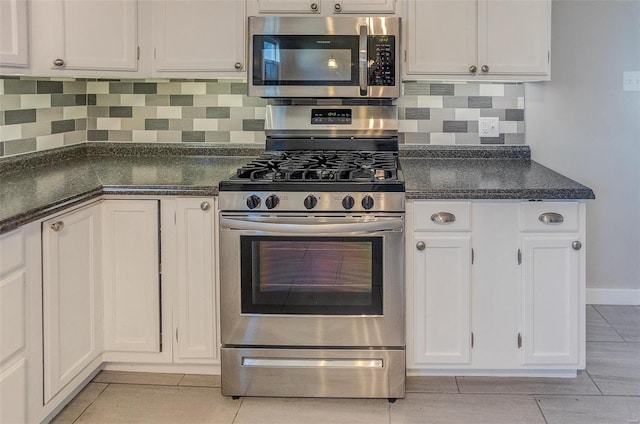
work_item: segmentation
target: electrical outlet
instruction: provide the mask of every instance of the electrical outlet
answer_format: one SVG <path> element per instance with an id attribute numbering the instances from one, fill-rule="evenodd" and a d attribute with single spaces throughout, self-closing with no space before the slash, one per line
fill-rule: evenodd
<path id="1" fill-rule="evenodd" d="M 478 119 L 479 129 L 479 137 L 499 137 L 499 118 L 495 117 L 485 117 Z"/>
<path id="2" fill-rule="evenodd" d="M 640 71 L 624 71 L 623 74 L 623 91 L 640 91 Z"/>

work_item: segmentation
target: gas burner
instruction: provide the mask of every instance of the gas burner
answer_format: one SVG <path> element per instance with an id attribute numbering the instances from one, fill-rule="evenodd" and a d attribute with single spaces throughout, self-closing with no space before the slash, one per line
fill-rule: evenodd
<path id="1" fill-rule="evenodd" d="M 364 181 L 373 182 L 398 181 L 397 167 L 397 155 L 393 152 L 365 152 L 343 151 L 283 151 L 281 152 L 268 152 L 238 169 L 236 175 L 238 179 L 254 181 L 293 182 L 309 181 L 344 182 L 357 182 Z"/>

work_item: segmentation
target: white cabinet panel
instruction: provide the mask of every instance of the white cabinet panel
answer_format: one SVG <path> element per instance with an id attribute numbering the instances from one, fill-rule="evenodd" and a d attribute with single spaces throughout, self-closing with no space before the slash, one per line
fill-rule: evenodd
<path id="1" fill-rule="evenodd" d="M 477 67 L 482 70 L 482 65 L 487 65 L 490 74 L 513 74 L 546 75 L 549 71 L 549 63 L 551 0 L 491 0 L 480 2 L 479 39 L 478 45 L 480 62 Z"/>
<path id="2" fill-rule="evenodd" d="M 414 343 L 411 364 L 468 364 L 470 360 L 470 291 L 471 235 L 446 235 L 425 233 L 414 235 L 413 246 L 420 246 L 422 250 L 413 249 L 414 260 L 413 267 L 414 285 L 413 308 Z"/>
<path id="3" fill-rule="evenodd" d="M 213 198 L 178 198 L 176 202 L 176 245 L 178 298 L 177 303 L 176 339 L 177 345 L 176 360 L 201 360 L 210 361 L 218 358 L 217 317 L 217 298 L 216 293 L 214 237 L 215 231 L 215 211 Z"/>
<path id="4" fill-rule="evenodd" d="M 0 423 L 21 423 L 27 421 L 27 359 L 28 355 L 27 346 L 27 292 L 25 238 L 23 231 L 19 229 L 10 233 L 0 236 Z"/>
<path id="5" fill-rule="evenodd" d="M 101 353 L 101 300 L 99 260 L 100 252 L 100 204 L 73 211 L 43 223 L 43 317 L 44 339 L 44 391 L 46 403 L 67 384 L 95 358 Z"/>
<path id="6" fill-rule="evenodd" d="M 257 13 L 264 14 L 271 14 L 294 13 L 309 14 L 321 12 L 321 0 L 250 0 L 254 3 Z"/>
<path id="7" fill-rule="evenodd" d="M 366 16 L 378 14 L 394 14 L 396 10 L 396 0 L 250 0 L 249 6 L 250 14 L 321 14 L 324 16 L 329 16 L 337 14 L 358 14 Z"/>
<path id="8" fill-rule="evenodd" d="M 14 423 L 27 423 L 27 361 L 22 359 L 7 369 L 0 372 L 0 422 L 9 424 Z"/>
<path id="9" fill-rule="evenodd" d="M 46 18 L 48 33 L 40 34 L 41 37 L 47 37 L 50 41 L 50 46 L 47 69 L 70 70 L 133 71 L 137 71 L 137 60 L 138 0 L 51 0 L 37 2 L 37 7 L 42 8 L 48 6 Z"/>
<path id="10" fill-rule="evenodd" d="M 347 13 L 368 15 L 373 14 L 391 14 L 395 13 L 396 0 L 333 0 L 331 4 L 334 13 L 342 13 L 349 14 Z"/>
<path id="11" fill-rule="evenodd" d="M 245 2 L 237 0 L 200 0 L 194 1 L 172 0 L 159 0 L 154 2 L 155 24 L 155 70 L 160 73 L 174 71 L 212 71 L 243 72 L 245 57 Z"/>
<path id="12" fill-rule="evenodd" d="M 575 250 L 572 246 L 578 235 L 542 235 L 525 235 L 522 241 L 523 288 L 522 337 L 523 354 L 522 361 L 524 365 L 556 364 L 567 365 L 577 365 L 579 360 L 579 321 L 582 315 L 580 310 L 585 306 L 580 304 L 581 270 L 581 257 L 584 253 L 583 249 Z"/>
<path id="13" fill-rule="evenodd" d="M 28 32 L 27 0 L 0 0 L 0 66 L 24 68 L 29 67 Z"/>
<path id="14" fill-rule="evenodd" d="M 24 353 L 26 346 L 26 313 L 27 309 L 26 300 L 26 277 L 25 270 L 20 270 L 0 280 L 0 366 L 6 363 L 11 357 L 20 352 Z"/>
<path id="15" fill-rule="evenodd" d="M 158 214 L 158 200 L 109 200 L 104 203 L 103 236 L 104 253 L 103 257 L 104 277 L 104 316 L 105 350 L 110 351 L 135 352 L 160 352 L 160 298 L 159 267 Z"/>
<path id="16" fill-rule="evenodd" d="M 477 64 L 477 12 L 478 6 L 476 0 L 437 1 L 407 0 L 406 27 L 406 74 L 456 74 L 469 75 L 469 67 Z"/>

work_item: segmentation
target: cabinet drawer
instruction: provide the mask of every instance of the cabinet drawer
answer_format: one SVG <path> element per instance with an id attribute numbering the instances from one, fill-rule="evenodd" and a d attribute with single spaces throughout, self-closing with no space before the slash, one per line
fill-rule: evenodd
<path id="1" fill-rule="evenodd" d="M 579 202 L 528 202 L 522 204 L 522 230 L 533 232 L 575 232 L 579 231 Z"/>
<path id="2" fill-rule="evenodd" d="M 415 202 L 414 207 L 414 231 L 469 231 L 471 228 L 470 215 L 471 217 L 471 202 Z"/>

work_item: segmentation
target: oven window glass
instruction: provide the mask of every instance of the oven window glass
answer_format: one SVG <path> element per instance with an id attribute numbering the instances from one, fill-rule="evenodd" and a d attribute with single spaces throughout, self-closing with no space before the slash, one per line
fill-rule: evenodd
<path id="1" fill-rule="evenodd" d="M 255 35 L 254 39 L 253 80 L 254 85 L 358 85 L 358 36 L 273 36 Z"/>
<path id="2" fill-rule="evenodd" d="M 382 315 L 383 296 L 382 277 L 382 237 L 273 237 L 241 236 L 241 313 L 282 314 L 363 315 Z"/>

